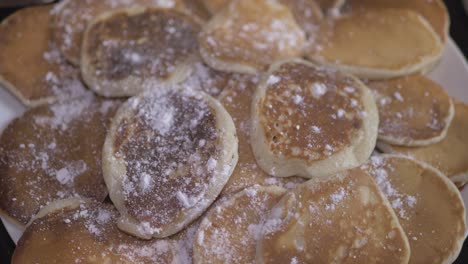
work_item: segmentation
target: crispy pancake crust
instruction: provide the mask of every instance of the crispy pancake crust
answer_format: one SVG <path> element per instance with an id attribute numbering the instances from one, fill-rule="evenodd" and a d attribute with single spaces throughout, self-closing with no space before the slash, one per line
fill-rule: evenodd
<path id="1" fill-rule="evenodd" d="M 373 176 L 380 189 L 388 199 L 398 217 L 399 221 L 408 237 L 411 250 L 411 255 L 409 263 L 452 263 L 457 257 L 462 247 L 466 232 L 465 211 L 463 200 L 456 186 L 444 175 L 439 171 L 428 165 L 403 156 L 391 155 L 373 156 L 363 168 Z"/>
<path id="2" fill-rule="evenodd" d="M 396 77 L 424 71 L 438 61 L 443 51 L 443 46 L 438 36 L 427 21 L 420 15 L 412 10 L 387 8 L 375 9 L 368 8 L 356 10 L 352 12 L 321 23 L 317 35 L 321 37 L 312 45 L 307 53 L 308 59 L 323 64 L 332 66 L 361 78 L 374 79 L 382 79 Z"/>
<path id="3" fill-rule="evenodd" d="M 56 50 L 51 40 L 51 32 L 49 25 L 51 18 L 49 13 L 51 9 L 51 5 L 30 7 L 19 10 L 0 23 L 0 83 L 11 92 L 24 104 L 28 106 L 35 106 L 55 100 L 59 97 L 63 97 L 68 98 L 80 92 L 84 92 L 84 88 L 79 79 L 79 71 L 67 63 Z"/>
<path id="4" fill-rule="evenodd" d="M 0 139 L 0 207 L 2 211 L 23 225 L 42 207 L 54 200 L 78 196 L 91 198 L 102 202 L 108 194 L 101 171 L 101 153 L 107 129 L 108 124 L 119 103 L 99 100 L 92 97 L 84 97 L 59 103 L 41 106 L 28 110 L 23 116 L 16 119 L 4 130 Z M 88 133 L 92 130 L 92 136 Z"/>
<path id="5" fill-rule="evenodd" d="M 204 27 L 199 38 L 200 53 L 204 61 L 213 68 L 218 70 L 252 74 L 266 69 L 273 61 L 298 56 L 302 53 L 305 39 L 305 34 L 296 23 L 292 14 L 287 7 L 275 2 L 266 0 L 257 1 L 243 0 L 234 0 L 213 17 Z M 259 17 L 259 13 L 264 14 Z"/>
<path id="6" fill-rule="evenodd" d="M 267 187 L 256 185 L 244 190 L 223 201 L 209 211 L 206 216 L 202 221 L 196 235 L 194 242 L 194 263 L 254 263 L 256 255 L 255 250 L 259 232 L 262 225 L 271 208 L 281 199 L 286 190 L 280 187 L 273 186 Z"/>
<path id="7" fill-rule="evenodd" d="M 166 237 L 176 233 L 192 222 L 204 212 L 220 193 L 233 171 L 238 159 L 236 134 L 232 119 L 219 102 L 203 92 L 176 87 L 171 87 L 166 90 L 158 90 L 144 93 L 131 99 L 119 109 L 105 142 L 103 153 L 103 165 L 104 177 L 110 193 L 110 197 L 121 214 L 118 225 L 124 231 L 145 239 L 153 237 Z"/>
<path id="8" fill-rule="evenodd" d="M 423 146 L 433 144 L 439 142 L 445 138 L 446 134 L 454 115 L 454 108 L 452 100 L 444 89 L 434 82 L 421 75 L 410 75 L 404 77 L 387 80 L 369 82 L 367 84 L 373 93 L 379 110 L 379 132 L 378 139 L 386 143 L 405 146 Z"/>
<path id="9" fill-rule="evenodd" d="M 175 10 L 156 8 L 149 8 L 135 7 L 102 14 L 92 21 L 84 34 L 81 69 L 84 80 L 94 91 L 104 96 L 114 97 L 135 95 L 148 88 L 160 83 L 177 83 L 188 77 L 197 47 L 197 35 L 200 29 L 198 21 L 185 14 Z"/>
<path id="10" fill-rule="evenodd" d="M 380 191 L 370 175 L 360 169 L 353 169 L 338 174 L 326 179 L 313 179 L 286 193 L 277 205 L 272 209 L 263 226 L 257 246 L 257 263 L 407 263 L 410 256 L 410 250 L 407 238 L 387 200 Z"/>
<path id="11" fill-rule="evenodd" d="M 27 228 L 20 240 L 12 258 L 12 263 L 69 263 L 152 263 L 156 260 L 161 263 L 189 263 L 188 254 L 183 241 L 174 238 L 164 239 L 155 239 L 148 241 L 141 240 L 121 232 L 117 227 L 115 223 L 118 217 L 118 213 L 112 205 L 74 199 L 57 201 L 43 208 Z"/>
<path id="12" fill-rule="evenodd" d="M 262 169 L 274 176 L 283 177 L 296 175 L 304 177 L 326 176 L 342 170 L 359 166 L 366 161 L 374 148 L 377 135 L 378 118 L 376 105 L 370 91 L 365 85 L 355 78 L 326 68 L 320 68 L 310 63 L 300 60 L 293 60 L 274 64 L 264 76 L 256 91 L 252 105 L 252 119 L 251 142 L 256 160 Z"/>
<path id="13" fill-rule="evenodd" d="M 420 147 L 411 147 L 395 146 L 379 141 L 377 145 L 380 150 L 386 153 L 390 153 L 401 154 L 413 157 L 415 159 L 429 164 L 439 170 L 455 183 L 459 187 L 464 185 L 468 180 L 468 132 L 468 105 L 461 102 L 454 101 L 455 109 L 455 114 L 450 126 L 449 126 L 446 137 L 442 141 L 428 146 Z"/>

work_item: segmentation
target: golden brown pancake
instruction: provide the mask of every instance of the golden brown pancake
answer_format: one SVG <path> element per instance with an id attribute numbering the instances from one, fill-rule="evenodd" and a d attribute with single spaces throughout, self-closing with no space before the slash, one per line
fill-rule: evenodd
<path id="1" fill-rule="evenodd" d="M 386 199 L 380 191 L 370 175 L 359 169 L 353 169 L 338 174 L 327 179 L 313 179 L 286 193 L 277 205 L 273 208 L 261 230 L 257 247 L 257 263 L 403 263 L 407 263 L 410 256 L 410 250 L 407 238 L 395 214 Z"/>
<path id="2" fill-rule="evenodd" d="M 229 73 L 230 78 L 225 80 L 227 80 L 225 88 L 219 97 L 222 104 L 230 114 L 236 127 L 239 144 L 239 159 L 237 165 L 232 174 L 228 182 L 223 190 L 222 195 L 228 195 L 239 191 L 245 188 L 256 184 L 263 185 L 275 185 L 287 188 L 291 188 L 298 184 L 303 183 L 305 179 L 298 177 L 293 177 L 281 178 L 271 177 L 258 166 L 252 151 L 250 143 L 251 112 L 252 98 L 260 77 L 256 75 L 245 75 L 233 73 Z"/>
<path id="3" fill-rule="evenodd" d="M 29 224 L 14 253 L 12 263 L 42 263 L 46 264 L 53 263 L 149 263 L 189 263 L 190 260 L 183 241 L 172 238 L 168 239 L 155 239 L 147 241 L 135 238 L 120 231 L 115 223 L 118 218 L 118 213 L 112 205 L 73 199 L 57 201 L 41 210 L 38 216 Z"/>
<path id="4" fill-rule="evenodd" d="M 446 137 L 442 141 L 428 146 L 420 147 L 411 147 L 395 146 L 381 142 L 378 143 L 378 148 L 386 153 L 397 153 L 410 156 L 417 160 L 425 162 L 438 169 L 450 179 L 458 186 L 463 186 L 468 180 L 468 105 L 455 101 L 455 114 L 450 126 L 448 129 Z"/>
<path id="5" fill-rule="evenodd" d="M 22 225 L 26 224 L 39 209 L 54 200 L 77 196 L 90 198 L 100 201 L 104 200 L 108 192 L 102 176 L 101 161 L 101 154 L 108 124 L 119 103 L 112 101 L 99 100 L 91 96 L 32 108 L 22 116 L 12 121 L 2 133 L 0 140 L 0 208 L 3 213 Z"/>
<path id="6" fill-rule="evenodd" d="M 255 93 L 252 108 L 252 118 L 251 141 L 253 152 L 258 163 L 263 170 L 274 176 L 283 177 L 296 175 L 309 178 L 319 176 L 326 176 L 342 170 L 359 166 L 367 160 L 374 148 L 377 135 L 378 118 L 376 105 L 371 93 L 367 87 L 354 77 L 340 73 L 332 69 L 322 68 L 301 60 L 292 60 L 274 64 L 264 76 Z"/>
<path id="7" fill-rule="evenodd" d="M 176 233 L 192 222 L 204 212 L 217 197 L 228 180 L 237 162 L 237 140 L 233 120 L 219 102 L 210 96 L 200 91 L 194 91 L 187 88 L 170 87 L 172 89 L 157 89 L 132 98 L 120 108 L 113 122 L 105 141 L 103 153 L 103 170 L 110 197 L 121 214 L 118 225 L 124 231 L 146 239 L 153 237 L 166 237 Z"/>
<path id="8" fill-rule="evenodd" d="M 447 40 L 450 21 L 449 15 L 446 6 L 442 0 L 346 0 L 346 9 L 350 9 L 352 11 L 361 8 L 395 8 L 408 9 L 416 12 L 420 14 L 430 23 L 432 27 L 439 36 L 444 44 Z"/>
<path id="9" fill-rule="evenodd" d="M 423 71 L 435 63 L 442 56 L 443 46 L 439 37 L 424 18 L 416 12 L 405 9 L 393 9 L 389 8 L 373 9 L 358 9 L 356 11 L 329 20 L 321 24 L 317 32 L 317 38 L 315 44 L 309 49 L 307 57 L 311 60 L 323 64 L 333 66 L 362 78 L 373 79 L 379 79 L 395 77 Z"/>
<path id="10" fill-rule="evenodd" d="M 199 37 L 200 53 L 204 61 L 213 68 L 218 70 L 245 73 L 254 73 L 264 70 L 275 60 L 299 56 L 302 52 L 305 38 L 304 33 L 296 23 L 290 10 L 285 6 L 273 1 L 263 0 L 258 1 L 242 0 L 234 0 L 213 17 L 204 27 Z"/>
<path id="11" fill-rule="evenodd" d="M 263 223 L 268 215 L 270 210 L 282 197 L 286 190 L 280 187 L 273 186 L 267 187 L 255 185 L 240 192 L 220 203 L 209 211 L 206 216 L 202 221 L 196 235 L 194 242 L 194 263 L 255 263 L 256 253 L 256 243 Z"/>
<path id="12" fill-rule="evenodd" d="M 68 98 L 84 92 L 85 90 L 79 79 L 79 70 L 66 63 L 66 62 L 60 55 L 51 42 L 51 31 L 49 27 L 51 5 L 30 7 L 19 10 L 4 20 L 0 25 L 0 83 L 14 94 L 23 103 L 28 106 L 35 106 L 43 103 L 50 102 L 58 97 Z"/>
<path id="13" fill-rule="evenodd" d="M 126 0 L 65 0 L 56 5 L 53 11 L 53 19 L 52 23 L 53 37 L 59 49 L 68 61 L 76 65 L 80 65 L 81 48 L 84 32 L 88 24 L 95 18 L 102 13 L 121 8 L 125 8 L 135 6 L 156 6 L 162 8 L 176 8 L 182 10 L 186 10 L 182 0 L 134 0 L 130 1 Z"/>
<path id="14" fill-rule="evenodd" d="M 387 198 L 398 217 L 399 222 L 405 231 L 410 245 L 411 255 L 409 263 L 452 263 L 457 257 L 462 247 L 466 232 L 465 209 L 461 195 L 455 185 L 445 176 L 437 170 L 428 165 L 403 156 L 389 155 L 374 156 L 363 168 L 373 176 L 380 189 Z"/>
<path id="15" fill-rule="evenodd" d="M 449 126 L 453 118 L 454 112 L 454 108 L 452 100 L 445 90 L 436 83 L 421 75 L 411 75 L 403 77 L 387 80 L 369 82 L 367 84 L 373 93 L 376 100 L 380 119 L 378 140 L 392 144 L 406 146 L 420 146 L 429 145 L 441 141 L 446 135 Z"/>
<path id="16" fill-rule="evenodd" d="M 187 15 L 173 9 L 149 8 L 134 7 L 129 9 L 119 10 L 102 15 L 93 20 L 86 30 L 83 41 L 81 69 L 84 80 L 92 90 L 104 96 L 114 97 L 135 95 L 148 88 L 161 83 L 171 83 L 183 81 L 189 74 L 194 55 L 197 50 L 197 37 L 200 27 L 199 23 Z"/>

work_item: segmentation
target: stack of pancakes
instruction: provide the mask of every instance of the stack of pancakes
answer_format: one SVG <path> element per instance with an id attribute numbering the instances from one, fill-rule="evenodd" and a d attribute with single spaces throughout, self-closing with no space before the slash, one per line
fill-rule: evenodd
<path id="1" fill-rule="evenodd" d="M 0 24 L 0 82 L 30 109 L 7 126 L 0 136 L 0 214 L 24 230 L 13 257 L 13 263 L 452 263 L 458 255 L 466 234 L 465 206 L 457 188 L 468 183 L 468 105 L 451 98 L 443 88 L 423 75 L 436 67 L 448 38 L 449 17 L 442 0 L 256 0 L 104 0 L 66 0 L 53 5 L 20 9 Z"/>

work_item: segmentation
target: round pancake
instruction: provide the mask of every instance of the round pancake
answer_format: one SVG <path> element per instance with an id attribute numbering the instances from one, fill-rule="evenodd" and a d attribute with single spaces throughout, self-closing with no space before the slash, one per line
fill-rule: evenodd
<path id="1" fill-rule="evenodd" d="M 202 214 L 220 193 L 233 171 L 238 159 L 236 134 L 232 119 L 219 102 L 203 92 L 190 90 L 190 87 L 171 87 L 171 89 L 157 89 L 132 98 L 119 109 L 106 138 L 103 153 L 103 170 L 110 197 L 121 214 L 118 225 L 124 231 L 146 239 L 153 237 L 166 237 L 178 232 Z"/>
<path id="2" fill-rule="evenodd" d="M 468 109 L 468 105 L 461 102 L 454 101 L 455 109 L 455 115 L 448 129 L 446 137 L 442 141 L 428 146 L 420 147 L 410 147 L 396 146 L 382 142 L 378 142 L 378 148 L 385 153 L 397 153 L 406 155 L 429 164 L 439 170 L 458 186 L 463 186 L 468 180 Z"/>
<path id="3" fill-rule="evenodd" d="M 53 11 L 53 17 L 52 26 L 54 43 L 57 43 L 58 48 L 68 61 L 75 65 L 80 65 L 81 48 L 83 35 L 88 23 L 101 14 L 110 10 L 135 6 L 157 6 L 163 8 L 174 8 L 183 9 L 183 3 L 179 0 L 135 0 L 131 1 L 125 0 L 65 0 L 56 5 Z"/>
<path id="4" fill-rule="evenodd" d="M 202 221 L 196 235 L 194 242 L 194 263 L 255 263 L 256 253 L 256 245 L 260 229 L 271 209 L 282 197 L 286 190 L 280 187 L 273 186 L 267 187 L 257 185 L 246 189 L 234 195 L 210 210 Z"/>
<path id="5" fill-rule="evenodd" d="M 359 169 L 353 169 L 338 174 L 327 179 L 319 178 L 313 179 L 286 193 L 280 201 L 271 211 L 261 230 L 257 246 L 257 263 L 408 263 L 410 252 L 408 241 L 406 236 L 387 200 L 380 191 L 370 175 Z"/>
<path id="6" fill-rule="evenodd" d="M 401 76 L 423 71 L 435 63 L 442 56 L 443 46 L 438 36 L 426 20 L 416 12 L 404 9 L 380 8 L 382 9 L 361 9 L 332 19 L 320 24 L 317 34 L 321 38 L 317 38 L 316 43 L 307 51 L 307 57 L 311 60 L 323 64 L 332 66 L 355 75 L 360 78 L 375 79 L 381 79 Z"/>
<path id="7" fill-rule="evenodd" d="M 180 82 L 190 74 L 191 63 L 197 50 L 197 37 L 200 27 L 199 23 L 187 15 L 172 9 L 148 8 L 135 7 L 128 9 L 118 10 L 101 15 L 91 22 L 84 35 L 82 51 L 81 71 L 84 80 L 92 90 L 101 95 L 109 97 L 129 96 L 136 95 L 146 88 L 152 88 L 155 84 Z"/>
<path id="8" fill-rule="evenodd" d="M 466 227 L 465 218 L 465 207 L 460 193 L 454 184 L 445 176 L 437 170 L 427 165 L 402 156 L 388 155 L 374 156 L 363 168 L 374 178 L 380 189 L 390 202 L 408 238 L 411 251 L 410 263 L 452 263 L 457 257 L 462 247 L 465 236 Z"/>
<path id="9" fill-rule="evenodd" d="M 264 76 L 255 93 L 252 108 L 252 118 L 251 141 L 254 155 L 260 167 L 271 175 L 281 177 L 297 175 L 307 178 L 325 176 L 350 168 L 359 166 L 366 161 L 371 154 L 376 142 L 378 122 L 377 108 L 371 93 L 367 87 L 354 77 L 342 74 L 332 69 L 320 68 L 302 60 L 293 60 L 274 64 Z"/>
<path id="10" fill-rule="evenodd" d="M 12 263 L 42 263 L 46 264 L 51 263 L 153 263 L 190 263 L 183 242 L 172 238 L 168 239 L 155 239 L 147 241 L 141 240 L 121 232 L 117 227 L 115 223 L 118 218 L 118 213 L 112 205 L 73 199 L 67 199 L 54 202 L 40 211 L 38 216 L 28 225 L 24 234 L 19 241 L 12 259 Z"/>
<path id="11" fill-rule="evenodd" d="M 108 124 L 119 103 L 117 102 L 99 100 L 91 96 L 77 99 L 31 108 L 20 117 L 12 121 L 2 133 L 0 140 L 0 208 L 4 215 L 8 215 L 20 224 L 24 226 L 39 209 L 54 200 L 78 196 L 91 198 L 102 202 L 108 194 L 102 175 L 101 164 L 101 154 Z"/>
<path id="12" fill-rule="evenodd" d="M 454 108 L 452 100 L 445 90 L 436 83 L 421 75 L 410 75 L 404 77 L 387 80 L 369 82 L 367 84 L 373 93 L 376 100 L 380 118 L 378 140 L 392 144 L 406 146 L 423 146 L 432 144 L 441 141 L 446 135 L 449 126 L 454 116 Z"/>
<path id="13" fill-rule="evenodd" d="M 68 98 L 79 93 L 84 93 L 85 89 L 79 79 L 79 70 L 67 64 L 57 51 L 51 41 L 51 31 L 49 27 L 51 5 L 24 8 L 19 10 L 4 20 L 0 25 L 0 83 L 9 90 L 24 104 L 28 106 L 34 106 L 55 100 L 58 97 Z"/>
<path id="14" fill-rule="evenodd" d="M 305 179 L 298 177 L 291 177 L 283 178 L 271 177 L 258 166 L 252 151 L 250 141 L 251 113 L 252 98 L 259 81 L 259 76 L 255 75 L 246 75 L 230 73 L 231 78 L 227 79 L 226 86 L 219 98 L 220 101 L 231 116 L 236 127 L 238 139 L 239 159 L 237 165 L 223 190 L 222 195 L 228 195 L 239 191 L 245 188 L 256 184 L 263 185 L 272 185 L 281 186 L 287 188 L 291 188 L 298 184 L 303 183 Z"/>
<path id="15" fill-rule="evenodd" d="M 234 0 L 219 12 L 204 26 L 199 38 L 200 53 L 203 59 L 208 65 L 217 70 L 244 73 L 254 73 L 264 70 L 275 60 L 299 56 L 302 52 L 305 39 L 305 34 L 296 23 L 291 11 L 285 6 L 273 1 L 263 0 L 259 1 L 241 0 Z"/>
<path id="16" fill-rule="evenodd" d="M 439 36 L 444 44 L 448 39 L 450 19 L 446 6 L 442 0 L 410 0 L 412 1 L 404 0 L 346 0 L 346 9 L 350 9 L 353 10 L 361 8 L 394 8 L 409 9 L 418 13 L 424 17 L 430 24 L 434 30 Z"/>

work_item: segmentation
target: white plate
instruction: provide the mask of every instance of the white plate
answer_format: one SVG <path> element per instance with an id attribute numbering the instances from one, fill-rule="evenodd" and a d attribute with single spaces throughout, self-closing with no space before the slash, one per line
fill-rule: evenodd
<path id="1" fill-rule="evenodd" d="M 442 85 L 448 92 L 451 96 L 468 103 L 468 66 L 463 55 L 455 44 L 452 39 L 449 39 L 442 59 L 438 66 L 428 76 Z M 22 114 L 25 109 L 19 101 L 11 95 L 4 89 L 0 89 L 0 131 L 14 118 Z M 6 219 L 2 218 L 2 220 L 8 232 L 15 243 L 18 241 L 22 234 L 21 229 Z M 461 192 L 465 204 L 468 205 L 468 188 L 466 188 Z"/>

